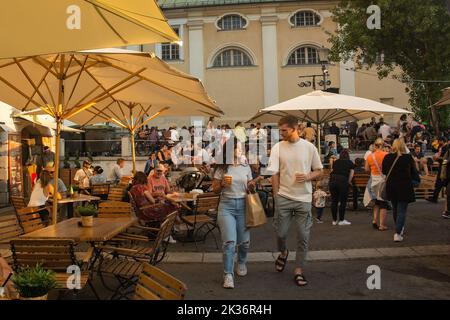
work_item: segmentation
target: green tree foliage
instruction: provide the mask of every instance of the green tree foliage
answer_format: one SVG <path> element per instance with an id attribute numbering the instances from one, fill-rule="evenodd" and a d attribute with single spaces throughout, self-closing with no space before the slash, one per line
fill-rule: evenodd
<path id="1" fill-rule="evenodd" d="M 336 61 L 353 59 L 357 68 L 370 68 L 375 67 L 380 79 L 384 78 L 390 75 L 406 84 L 410 99 L 410 103 L 417 118 L 423 121 L 433 120 L 430 105 L 436 102 L 442 95 L 442 89 L 450 86 L 449 82 L 437 82 L 450 80 L 450 17 L 445 0 L 342 0 L 333 12 L 333 19 L 339 26 L 335 33 L 330 35 L 329 40 L 332 44 L 331 53 L 331 59 Z M 367 26 L 367 21 L 370 15 L 366 10 L 372 4 L 380 6 L 381 12 L 381 28 L 370 30 Z M 450 120 L 448 108 L 443 108 L 434 115 L 434 121 L 439 120 L 440 128 L 448 128 Z M 429 82 L 421 82 L 416 80 L 426 80 Z"/>

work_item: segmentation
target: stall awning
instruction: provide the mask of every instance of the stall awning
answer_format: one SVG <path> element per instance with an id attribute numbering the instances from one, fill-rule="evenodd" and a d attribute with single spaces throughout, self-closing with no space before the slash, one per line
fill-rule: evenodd
<path id="1" fill-rule="evenodd" d="M 39 119 L 36 116 L 19 114 L 12 117 L 17 118 L 19 118 L 30 122 L 39 126 L 41 126 L 55 130 L 56 130 L 56 123 L 52 122 L 43 121 Z M 80 133 L 85 131 L 65 126 L 64 125 L 61 127 L 61 131 L 67 132 Z"/>

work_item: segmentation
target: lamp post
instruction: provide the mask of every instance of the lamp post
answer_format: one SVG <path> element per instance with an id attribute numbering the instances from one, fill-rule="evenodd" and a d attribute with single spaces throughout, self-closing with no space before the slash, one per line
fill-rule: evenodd
<path id="1" fill-rule="evenodd" d="M 305 81 L 298 84 L 301 87 L 309 87 L 312 85 L 314 90 L 316 90 L 316 77 L 322 77 L 322 80 L 318 84 L 323 87 L 323 91 L 327 91 L 327 86 L 331 85 L 331 81 L 327 79 L 329 73 L 327 69 L 326 64 L 328 64 L 329 54 L 330 50 L 323 46 L 318 50 L 319 62 L 322 66 L 322 74 L 299 76 L 299 78 L 308 78 L 312 77 L 312 81 Z M 321 148 L 320 150 L 320 141 L 321 137 L 320 132 L 321 125 L 319 120 L 318 111 L 317 112 L 317 146 L 320 155 Z"/>

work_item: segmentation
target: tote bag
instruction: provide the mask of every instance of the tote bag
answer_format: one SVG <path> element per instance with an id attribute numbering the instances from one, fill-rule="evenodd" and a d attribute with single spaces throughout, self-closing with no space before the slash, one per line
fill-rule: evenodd
<path id="1" fill-rule="evenodd" d="M 264 225 L 267 221 L 264 208 L 262 204 L 258 193 L 252 193 L 248 191 L 246 197 L 246 228 L 252 228 Z"/>

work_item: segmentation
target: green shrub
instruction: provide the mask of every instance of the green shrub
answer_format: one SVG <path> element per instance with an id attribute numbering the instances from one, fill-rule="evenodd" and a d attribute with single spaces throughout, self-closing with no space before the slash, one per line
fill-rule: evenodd
<path id="1" fill-rule="evenodd" d="M 39 264 L 34 267 L 26 267 L 20 268 L 18 272 L 13 274 L 12 279 L 14 286 L 20 295 L 21 297 L 28 298 L 39 297 L 47 294 L 50 290 L 56 286 L 55 273 L 54 271 L 45 269 Z"/>

